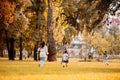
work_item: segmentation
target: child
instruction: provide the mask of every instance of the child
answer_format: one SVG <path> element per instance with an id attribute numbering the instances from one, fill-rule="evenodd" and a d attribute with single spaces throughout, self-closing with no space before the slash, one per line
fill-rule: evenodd
<path id="1" fill-rule="evenodd" d="M 44 40 L 41 44 L 41 45 L 38 49 L 39 54 L 40 58 L 40 62 L 39 66 L 43 67 L 42 66 L 44 65 L 46 58 L 49 53 L 48 54 L 48 50 L 47 45 L 46 47 Z"/>
<path id="2" fill-rule="evenodd" d="M 24 48 L 22 51 L 23 54 L 26 60 L 28 57 L 28 53 L 26 49 Z"/>
<path id="3" fill-rule="evenodd" d="M 63 54 L 62 58 L 63 68 L 66 66 L 67 68 L 69 60 L 69 56 L 67 51 L 66 50 Z M 64 65 L 64 63 L 65 63 L 65 64 Z"/>
<path id="4" fill-rule="evenodd" d="M 107 51 L 105 51 L 103 55 L 103 57 L 105 65 L 109 65 L 108 62 Z"/>

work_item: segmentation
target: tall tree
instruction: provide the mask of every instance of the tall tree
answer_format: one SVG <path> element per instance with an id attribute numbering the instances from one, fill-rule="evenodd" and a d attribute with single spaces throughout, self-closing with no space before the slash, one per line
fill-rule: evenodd
<path id="1" fill-rule="evenodd" d="M 1 33 L 0 38 L 0 57 L 1 57 L 5 56 L 3 55 L 3 51 L 6 47 L 5 42 L 5 38 L 4 29 L 0 27 L 0 35 Z"/>
<path id="2" fill-rule="evenodd" d="M 53 36 L 52 23 L 53 17 L 52 4 L 52 0 L 48 0 L 48 12 L 47 21 L 47 25 L 48 31 L 47 29 L 48 33 L 48 50 L 49 54 L 48 57 L 48 61 L 56 61 L 57 60 L 56 55 L 56 51 L 55 42 Z"/>
<path id="3" fill-rule="evenodd" d="M 0 27 L 4 28 L 1 30 L 4 30 L 6 37 L 6 42 L 8 53 L 9 60 L 14 60 L 14 53 L 13 48 L 9 48 L 12 47 L 13 47 L 13 43 L 12 38 L 10 40 L 9 35 L 10 34 L 8 30 L 9 26 L 9 24 L 11 24 L 12 23 L 14 18 L 13 19 L 13 14 L 15 7 L 14 1 L 12 0 L 0 0 L 0 9 L 1 7 L 0 12 L 0 23 L 1 23 Z"/>
<path id="4" fill-rule="evenodd" d="M 30 8 L 30 12 L 32 13 L 32 17 L 31 24 L 34 30 L 33 32 L 35 45 L 34 48 L 34 60 L 38 61 L 36 60 L 38 60 L 37 55 L 38 57 L 37 53 L 37 49 L 39 45 L 40 41 L 41 43 L 43 39 L 44 41 L 45 37 L 42 37 L 46 35 L 45 33 L 47 32 L 45 32 L 46 28 L 46 23 L 44 14 L 46 7 L 46 0 L 31 0 L 32 4 L 32 6 Z"/>
<path id="5" fill-rule="evenodd" d="M 19 60 L 22 60 L 22 38 L 24 34 L 24 33 L 28 27 L 29 21 L 25 14 L 26 12 L 24 11 L 28 8 L 27 7 L 31 5 L 30 0 L 16 0 L 15 5 L 16 3 L 16 6 L 14 14 L 14 18 L 15 18 L 13 22 L 10 27 L 11 28 L 11 32 L 14 36 L 15 34 L 15 37 L 19 37 L 19 41 L 20 39 L 19 43 L 20 41 L 20 53 Z"/>

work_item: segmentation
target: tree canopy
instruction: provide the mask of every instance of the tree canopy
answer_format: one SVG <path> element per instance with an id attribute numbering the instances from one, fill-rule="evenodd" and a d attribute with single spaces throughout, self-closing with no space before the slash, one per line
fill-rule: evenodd
<path id="1" fill-rule="evenodd" d="M 66 42 L 70 43 L 73 37 L 73 36 L 78 35 L 79 32 L 81 32 L 85 39 L 88 44 L 88 48 L 90 45 L 94 45 L 95 48 L 100 47 L 99 51 L 97 52 L 105 50 L 105 45 L 109 45 L 107 47 L 108 50 L 112 50 L 110 49 L 113 48 L 113 44 L 112 43 L 116 44 L 114 47 L 114 50 L 116 47 L 116 51 L 119 52 L 119 45 L 116 43 L 119 43 L 119 31 L 116 30 L 117 28 L 112 27 L 110 32 L 108 32 L 112 35 L 105 35 L 103 39 L 103 37 L 99 32 L 100 28 L 103 27 L 104 24 L 107 19 L 103 20 L 105 15 L 109 13 L 114 14 L 117 9 L 118 11 L 119 7 L 119 0 L 0 0 L 0 35 L 1 39 L 0 40 L 1 41 L 0 45 L 0 49 L 4 49 L 7 48 L 9 53 L 11 52 L 13 57 L 15 54 L 13 53 L 17 50 L 23 51 L 22 50 L 23 46 L 24 47 L 31 53 L 33 49 L 34 50 L 34 54 L 37 58 L 37 49 L 42 41 L 45 41 L 49 47 L 50 57 L 49 55 L 49 60 L 55 60 L 57 52 L 56 51 L 57 44 Z M 94 43 L 96 42 L 100 42 L 99 44 L 103 46 L 97 46 L 98 43 Z M 116 5 L 114 10 L 112 5 Z M 54 59 L 51 59 L 51 56 L 53 57 L 54 55 Z M 107 40 L 111 38 L 111 41 Z M 90 40 L 93 38 L 95 40 Z"/>

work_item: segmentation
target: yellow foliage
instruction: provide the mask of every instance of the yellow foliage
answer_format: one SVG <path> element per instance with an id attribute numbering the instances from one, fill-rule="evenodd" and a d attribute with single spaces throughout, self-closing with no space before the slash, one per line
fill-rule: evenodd
<path id="1" fill-rule="evenodd" d="M 15 8 L 15 6 L 14 2 L 11 2 L 7 0 L 3 0 L 5 1 L 0 1 L 0 8 L 1 6 L 0 13 L 0 20 L 2 17 L 3 21 L 7 21 L 8 23 L 12 23 L 13 21 L 13 12 Z"/>
<path id="2" fill-rule="evenodd" d="M 93 39 L 92 43 L 95 47 L 97 52 L 98 50 L 99 53 L 103 53 L 106 49 L 106 51 L 110 51 L 112 47 L 111 46 L 112 42 L 113 44 L 114 38 L 112 36 L 107 34 L 104 38 L 103 38 L 101 34 L 96 32 L 93 37 L 95 38 Z"/>
<path id="3" fill-rule="evenodd" d="M 53 21 L 52 28 L 54 33 L 53 34 L 54 40 L 55 38 L 56 43 L 62 42 L 64 35 L 64 31 L 67 26 L 67 24 L 68 23 L 64 22 L 65 16 L 62 16 L 60 15 L 63 9 L 62 8 L 62 7 L 57 8 L 59 7 L 57 6 L 52 6 L 54 7 L 53 14 Z M 57 21 L 57 19 L 58 19 L 58 20 Z"/>
<path id="4" fill-rule="evenodd" d="M 84 29 L 82 34 L 85 41 L 87 45 L 87 49 L 88 48 L 91 46 L 93 46 L 96 50 L 97 53 L 101 53 L 102 54 L 105 50 L 108 51 L 112 50 L 112 49 L 114 45 L 114 37 L 109 34 L 106 34 L 104 38 L 102 36 L 99 32 L 94 32 L 94 34 L 93 36 L 92 34 L 93 32 L 89 33 L 88 33 L 86 29 Z"/>

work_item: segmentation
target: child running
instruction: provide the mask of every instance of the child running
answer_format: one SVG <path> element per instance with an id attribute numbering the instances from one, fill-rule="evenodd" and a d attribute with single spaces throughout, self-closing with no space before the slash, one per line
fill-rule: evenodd
<path id="1" fill-rule="evenodd" d="M 63 68 L 68 66 L 69 58 L 69 56 L 67 52 L 63 53 L 62 59 L 63 67 Z"/>
<path id="2" fill-rule="evenodd" d="M 66 42 L 63 48 L 63 54 L 61 64 L 63 65 L 63 69 L 65 67 L 68 67 L 69 60 L 69 56 L 67 48 L 67 44 Z"/>

